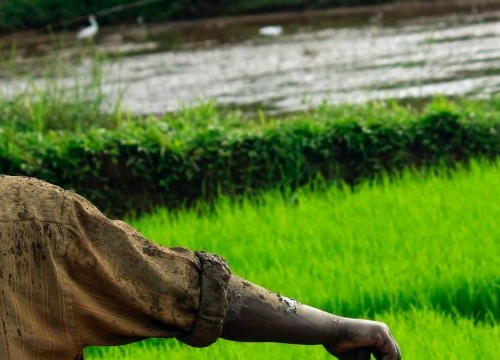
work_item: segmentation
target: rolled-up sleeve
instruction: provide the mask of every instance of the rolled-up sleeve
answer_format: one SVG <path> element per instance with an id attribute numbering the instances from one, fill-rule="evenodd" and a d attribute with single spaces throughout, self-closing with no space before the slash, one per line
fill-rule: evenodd
<path id="1" fill-rule="evenodd" d="M 176 338 L 191 346 L 202 347 L 212 344 L 221 335 L 224 317 L 228 307 L 227 292 L 230 270 L 225 260 L 219 256 L 201 251 L 197 252 L 182 248 L 166 248 L 152 242 L 124 222 L 110 220 L 84 199 L 76 195 L 71 195 L 67 225 L 66 244 L 63 254 L 59 257 L 61 282 L 69 294 L 74 325 L 74 336 L 82 346 L 123 344 L 151 337 Z"/>
<path id="2" fill-rule="evenodd" d="M 207 346 L 214 342 L 222 333 L 223 325 L 223 320 L 228 308 L 227 291 L 227 286 L 230 275 L 230 271 L 224 259 L 219 256 L 205 252 L 195 252 L 201 263 L 201 280 L 200 289 L 201 291 L 199 309 L 192 331 L 189 335 L 179 337 L 180 340 L 192 346 L 199 347 Z"/>

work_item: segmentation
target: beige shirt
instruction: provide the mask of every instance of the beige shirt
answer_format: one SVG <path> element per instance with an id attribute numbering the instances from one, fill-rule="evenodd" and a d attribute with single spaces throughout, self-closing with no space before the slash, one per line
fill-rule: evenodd
<path id="1" fill-rule="evenodd" d="M 22 177 L 0 176 L 0 359 L 80 359 L 84 346 L 124 344 L 151 337 L 175 337 L 193 346 L 208 346 L 220 336 L 227 307 L 226 291 L 230 273 L 224 260 L 215 255 L 178 248 L 164 248 L 149 241 L 123 222 L 109 220 L 84 198 L 41 181 Z"/>

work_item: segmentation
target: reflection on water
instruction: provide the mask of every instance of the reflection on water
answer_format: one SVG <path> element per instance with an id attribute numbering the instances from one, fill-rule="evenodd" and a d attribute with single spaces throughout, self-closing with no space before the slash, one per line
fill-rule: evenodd
<path id="1" fill-rule="evenodd" d="M 103 90 L 110 98 L 120 93 L 123 107 L 135 113 L 158 113 L 175 110 L 181 105 L 197 103 L 201 100 L 213 99 L 221 105 L 246 107 L 255 105 L 276 112 L 285 112 L 307 108 L 326 100 L 332 103 L 351 102 L 363 102 L 371 99 L 428 97 L 434 94 L 484 96 L 497 92 L 500 86 L 500 12 L 490 11 L 482 14 L 478 13 L 407 20 L 388 25 L 375 18 L 356 27 L 338 27 L 304 28 L 285 23 L 282 36 L 270 38 L 256 38 L 214 46 L 203 46 L 129 56 L 110 61 L 106 68 Z M 0 81 L 0 87 L 10 93 L 14 87 L 22 89 L 22 79 Z M 89 64 L 83 63 L 76 71 L 86 73 Z"/>

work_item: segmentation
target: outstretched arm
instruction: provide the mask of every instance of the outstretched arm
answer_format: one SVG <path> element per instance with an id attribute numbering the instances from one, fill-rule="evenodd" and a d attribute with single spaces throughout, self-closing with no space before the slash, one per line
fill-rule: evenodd
<path id="1" fill-rule="evenodd" d="M 400 351 L 387 326 L 383 323 L 366 320 L 360 320 L 336 316 L 272 292 L 249 282 L 236 276 L 232 275 L 229 281 L 228 294 L 229 308 L 224 320 L 224 325 L 222 337 L 229 340 L 253 342 L 273 342 L 310 345 L 323 345 L 328 352 L 342 360 L 369 359 L 372 352 L 377 359 L 386 360 L 401 359 Z"/>

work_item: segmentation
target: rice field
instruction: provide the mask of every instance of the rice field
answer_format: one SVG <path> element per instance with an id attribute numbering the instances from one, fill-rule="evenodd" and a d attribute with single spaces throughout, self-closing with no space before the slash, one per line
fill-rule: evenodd
<path id="1" fill-rule="evenodd" d="M 498 223 L 500 216 L 500 165 L 475 162 L 466 170 L 458 170 L 450 176 L 440 172 L 429 174 L 406 173 L 396 180 L 385 180 L 375 184 L 364 184 L 353 191 L 335 188 L 320 192 L 306 190 L 285 196 L 278 193 L 265 194 L 257 199 L 247 199 L 236 202 L 222 198 L 212 212 L 202 208 L 174 213 L 161 209 L 152 215 L 129 221 L 149 238 L 167 246 L 180 246 L 217 252 L 228 260 L 234 273 L 295 299 L 340 315 L 371 318 L 388 322 L 406 359 L 495 359 L 500 352 L 500 230 Z M 107 348 L 89 348 L 86 353 L 87 359 L 199 359 L 203 358 L 242 359 L 331 359 L 322 348 L 273 344 L 242 344 L 221 340 L 207 349 L 193 349 L 174 340 L 154 339 L 126 346 Z"/>

